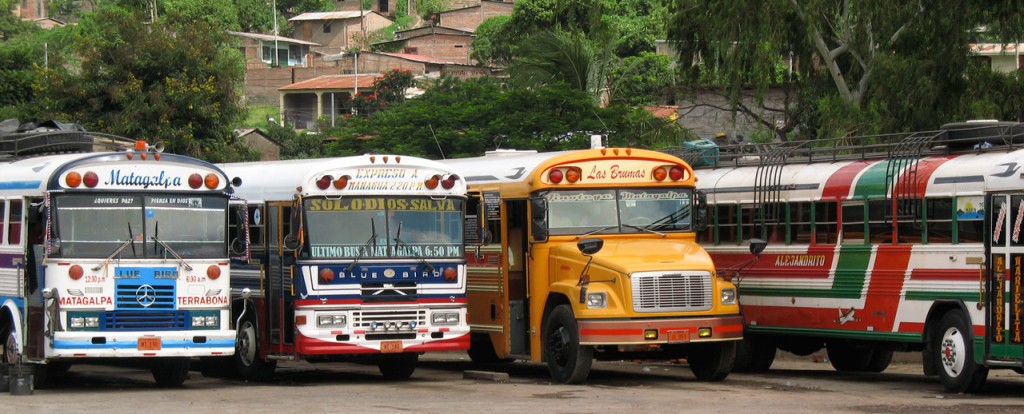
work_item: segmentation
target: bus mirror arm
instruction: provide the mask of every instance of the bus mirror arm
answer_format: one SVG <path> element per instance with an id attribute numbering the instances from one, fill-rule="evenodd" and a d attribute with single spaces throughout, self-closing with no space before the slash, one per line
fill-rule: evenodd
<path id="1" fill-rule="evenodd" d="M 586 303 L 587 286 L 591 283 L 588 272 L 593 260 L 593 255 L 600 251 L 603 246 L 603 239 L 597 238 L 586 238 L 577 242 L 577 247 L 584 256 L 588 257 L 588 261 L 582 270 L 577 285 L 581 287 L 580 292 L 579 303 Z"/>

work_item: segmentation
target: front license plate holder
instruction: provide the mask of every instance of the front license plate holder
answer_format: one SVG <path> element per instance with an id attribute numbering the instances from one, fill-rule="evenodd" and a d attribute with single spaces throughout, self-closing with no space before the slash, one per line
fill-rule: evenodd
<path id="1" fill-rule="evenodd" d="M 143 337 L 137 339 L 137 350 L 142 351 L 158 351 L 162 349 L 162 342 L 161 338 L 157 337 Z"/>
<path id="2" fill-rule="evenodd" d="M 686 343 L 690 342 L 690 331 L 668 331 L 668 343 Z"/>
<path id="3" fill-rule="evenodd" d="M 381 353 L 401 353 L 404 349 L 402 341 L 383 341 L 381 344 Z"/>

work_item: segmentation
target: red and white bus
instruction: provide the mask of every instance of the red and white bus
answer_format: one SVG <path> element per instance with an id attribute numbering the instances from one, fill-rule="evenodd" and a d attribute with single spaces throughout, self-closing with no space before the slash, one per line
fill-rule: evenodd
<path id="1" fill-rule="evenodd" d="M 1024 312 L 1022 298 L 1024 263 L 1024 240 L 1020 235 L 1024 218 L 1024 128 L 1020 123 L 954 123 L 936 131 L 759 146 L 749 145 L 699 153 L 704 167 L 696 168 L 699 189 L 706 192 L 711 212 L 711 227 L 699 236 L 720 271 L 741 266 L 752 258 L 743 243 L 753 238 L 768 240 L 768 246 L 758 261 L 748 265 L 737 282 L 745 325 L 744 339 L 736 369 L 768 370 L 778 349 L 804 356 L 824 348 L 833 367 L 841 371 L 883 371 L 896 351 L 921 351 L 925 374 L 938 375 L 947 391 L 970 392 L 982 385 L 990 368 L 1024 369 Z"/>
<path id="2" fill-rule="evenodd" d="M 31 135 L 0 154 L 0 332 L 3 338 L 3 361 L 9 365 L 34 364 L 36 384 L 47 376 L 60 373 L 73 363 L 132 358 L 151 366 L 155 380 L 163 386 L 180 385 L 187 377 L 191 357 L 231 355 L 235 348 L 235 334 L 229 315 L 228 201 L 230 188 L 226 176 L 216 166 L 200 160 L 161 152 L 141 141 L 129 150 L 92 152 L 92 137 L 78 149 L 90 152 L 24 156 L 26 143 L 40 144 L 42 152 L 63 139 L 60 132 L 53 136 Z"/>
<path id="3" fill-rule="evenodd" d="M 232 249 L 251 257 L 248 261 L 234 263 L 235 316 L 238 320 L 238 346 L 233 366 L 246 379 L 269 379 L 278 360 L 334 361 L 339 360 L 364 360 L 377 363 L 382 374 L 389 378 L 406 378 L 413 374 L 419 353 L 469 349 L 463 228 L 467 193 L 465 180 L 450 169 L 434 161 L 414 157 L 390 155 L 365 155 L 339 158 L 226 164 L 220 165 L 232 179 L 238 196 L 244 199 L 231 219 L 249 224 L 249 237 L 237 237 Z M 245 289 L 253 295 L 249 301 L 238 297 Z"/>

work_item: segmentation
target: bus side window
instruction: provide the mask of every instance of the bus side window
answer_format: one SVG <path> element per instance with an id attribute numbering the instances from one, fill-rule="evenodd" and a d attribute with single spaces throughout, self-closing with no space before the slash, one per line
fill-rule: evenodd
<path id="1" fill-rule="evenodd" d="M 22 200 L 9 200 L 10 209 L 9 226 L 7 236 L 7 244 L 14 245 L 20 244 L 21 240 L 22 222 Z"/>
<path id="2" fill-rule="evenodd" d="M 847 201 L 842 204 L 842 244 L 865 244 L 864 223 L 865 219 L 864 214 L 865 205 L 863 201 Z"/>
<path id="3" fill-rule="evenodd" d="M 932 198 L 927 200 L 926 206 L 927 210 L 927 216 L 926 220 L 927 232 L 926 239 L 928 243 L 952 243 L 952 218 L 953 206 L 951 198 Z M 981 236 L 980 230 L 976 235 Z M 979 221 L 979 227 L 981 222 Z"/>
<path id="4" fill-rule="evenodd" d="M 869 229 L 871 243 L 892 243 L 893 228 L 891 223 L 892 213 L 892 205 L 890 200 L 872 200 L 868 201 Z"/>
<path id="5" fill-rule="evenodd" d="M 971 197 L 966 196 L 958 198 L 956 203 L 957 207 L 956 215 L 957 229 L 957 243 L 979 243 L 984 241 L 983 236 L 984 226 L 983 215 L 979 211 L 984 203 L 983 197 Z"/>
<path id="6" fill-rule="evenodd" d="M 7 220 L 6 211 L 6 200 L 0 198 L 0 245 L 6 244 L 6 238 L 4 237 L 6 229 Z"/>
<path id="7" fill-rule="evenodd" d="M 789 204 L 790 215 L 791 243 L 800 244 L 806 244 L 810 243 L 812 230 L 811 223 L 811 202 L 796 202 Z"/>
<path id="8" fill-rule="evenodd" d="M 837 202 L 818 202 L 814 204 L 814 240 L 816 244 L 836 244 L 838 240 L 837 221 Z"/>
<path id="9" fill-rule="evenodd" d="M 719 204 L 715 208 L 716 229 L 718 233 L 718 244 L 738 244 L 737 235 L 737 206 L 734 204 Z"/>

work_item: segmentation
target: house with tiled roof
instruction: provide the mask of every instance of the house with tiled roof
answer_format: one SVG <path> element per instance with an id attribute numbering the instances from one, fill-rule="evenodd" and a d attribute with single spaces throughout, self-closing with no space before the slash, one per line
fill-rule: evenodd
<path id="1" fill-rule="evenodd" d="M 303 13 L 289 19 L 296 29 L 294 35 L 297 39 L 322 45 L 312 50 L 324 54 L 336 54 L 341 53 L 351 46 L 358 44 L 364 34 L 370 34 L 388 26 L 393 22 L 379 13 L 369 10 L 360 10 L 356 11 L 340 11 Z"/>
<path id="2" fill-rule="evenodd" d="M 241 52 L 242 50 L 247 66 L 264 67 L 272 66 L 279 67 L 306 67 L 312 65 L 315 54 L 311 53 L 311 48 L 321 46 L 320 44 L 297 39 L 279 36 L 255 33 L 236 32 L 228 31 L 230 35 L 242 38 Z"/>
<path id="3" fill-rule="evenodd" d="M 970 51 L 977 59 L 988 63 L 991 70 L 998 72 L 1012 72 L 1024 67 L 1024 43 L 1011 43 L 1007 44 L 993 43 L 978 43 L 969 45 Z"/>
<path id="4" fill-rule="evenodd" d="M 287 85 L 278 89 L 280 96 L 280 116 L 285 125 L 298 129 L 310 129 L 315 128 L 317 120 L 325 116 L 330 122 L 337 118 L 350 115 L 352 107 L 350 103 L 352 98 L 358 94 L 371 91 L 374 83 L 380 73 L 360 74 L 358 75 L 324 75 L 311 79 Z"/>

